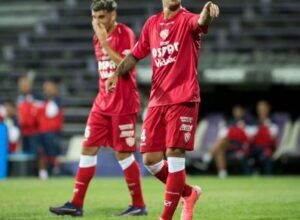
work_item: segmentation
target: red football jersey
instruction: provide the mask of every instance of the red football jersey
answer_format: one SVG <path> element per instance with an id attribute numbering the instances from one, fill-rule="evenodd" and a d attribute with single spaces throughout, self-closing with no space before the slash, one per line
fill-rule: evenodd
<path id="1" fill-rule="evenodd" d="M 18 98 L 17 105 L 17 109 L 19 122 L 22 135 L 26 136 L 38 134 L 38 124 L 37 117 L 38 111 L 37 102 L 38 102 L 33 95 L 29 95 L 23 96 L 25 95 L 20 95 Z"/>
<path id="2" fill-rule="evenodd" d="M 139 96 L 137 88 L 136 75 L 136 70 L 132 69 L 128 74 L 125 74 L 121 77 L 119 79 L 114 92 L 110 93 L 106 93 L 105 88 L 105 83 L 106 79 L 110 77 L 115 71 L 117 66 L 110 58 L 105 50 L 101 46 L 97 38 L 94 34 L 93 41 L 96 58 L 98 63 L 99 83 L 99 92 L 96 98 L 94 103 L 94 107 L 98 108 L 101 113 L 108 115 L 125 115 L 139 112 L 139 104 L 140 106 Z M 116 27 L 108 37 L 108 42 L 111 48 L 119 53 L 123 57 L 130 52 L 133 47 L 135 43 L 135 38 L 134 34 L 130 28 L 123 24 L 118 23 Z"/>
<path id="3" fill-rule="evenodd" d="M 55 98 L 57 99 L 51 101 L 47 100 L 44 100 L 44 101 L 40 103 L 38 111 L 39 132 L 43 133 L 50 132 L 58 132 L 62 131 L 63 123 L 63 110 L 59 98 Z M 54 108 L 55 110 L 52 109 Z"/>
<path id="4" fill-rule="evenodd" d="M 153 72 L 152 79 L 152 85 L 150 97 L 149 107 L 167 105 L 186 102 L 200 102 L 200 90 L 197 78 L 197 65 L 199 53 L 201 46 L 201 34 L 207 32 L 207 26 L 201 27 L 198 24 L 199 14 L 194 14 L 181 7 L 180 12 L 170 19 L 165 19 L 163 12 L 153 16 L 147 20 L 144 26 L 139 40 L 133 50 L 132 54 L 136 59 L 141 59 L 151 53 L 152 57 L 152 68 Z"/>

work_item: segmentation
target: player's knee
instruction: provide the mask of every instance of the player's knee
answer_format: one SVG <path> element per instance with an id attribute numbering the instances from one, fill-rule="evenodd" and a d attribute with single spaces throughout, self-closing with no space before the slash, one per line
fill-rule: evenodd
<path id="1" fill-rule="evenodd" d="M 185 157 L 185 150 L 181 148 L 168 148 L 166 152 L 166 156 L 169 157 Z"/>
<path id="2" fill-rule="evenodd" d="M 157 155 L 149 153 L 145 153 L 143 156 L 143 162 L 145 166 L 150 166 L 154 165 L 163 160 L 163 156 L 159 155 Z"/>
<path id="3" fill-rule="evenodd" d="M 118 161 L 127 159 L 128 158 L 133 154 L 129 152 L 115 152 L 116 157 Z"/>
<path id="4" fill-rule="evenodd" d="M 81 151 L 82 156 L 83 155 L 90 156 L 94 156 L 96 155 L 98 151 L 98 147 L 83 147 Z"/>

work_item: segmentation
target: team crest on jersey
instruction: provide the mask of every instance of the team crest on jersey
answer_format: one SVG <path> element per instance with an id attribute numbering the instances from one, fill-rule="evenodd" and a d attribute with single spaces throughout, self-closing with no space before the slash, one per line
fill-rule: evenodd
<path id="1" fill-rule="evenodd" d="M 167 29 L 165 29 L 160 32 L 160 36 L 164 41 L 169 35 L 169 30 Z"/>
<path id="2" fill-rule="evenodd" d="M 133 137 L 129 137 L 125 139 L 127 145 L 130 147 L 134 146 L 135 142 L 135 138 Z"/>
<path id="3" fill-rule="evenodd" d="M 184 135 L 184 139 L 185 143 L 188 143 L 191 137 L 191 133 L 189 132 L 185 132 Z"/>

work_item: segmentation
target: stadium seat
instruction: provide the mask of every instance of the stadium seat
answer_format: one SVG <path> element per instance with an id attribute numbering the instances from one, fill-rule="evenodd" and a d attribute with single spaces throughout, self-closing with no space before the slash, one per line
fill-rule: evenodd
<path id="1" fill-rule="evenodd" d="M 8 156 L 9 168 L 9 176 L 35 176 L 36 166 L 36 159 L 35 155 L 29 154 L 19 153 L 15 153 L 17 154 L 11 154 Z"/>
<path id="2" fill-rule="evenodd" d="M 279 160 L 281 163 L 281 168 L 280 170 L 282 174 L 289 173 L 300 174 L 300 124 L 300 119 L 298 119 L 294 124 L 291 132 L 289 144 L 284 148 L 284 150 L 280 156 Z"/>
<path id="3" fill-rule="evenodd" d="M 79 159 L 80 159 L 82 142 L 83 140 L 83 136 L 81 135 L 75 135 L 70 138 L 69 143 L 67 147 L 67 150 L 66 154 L 57 158 L 61 168 L 61 174 L 66 175 L 75 175 L 77 170 Z"/>
<path id="4" fill-rule="evenodd" d="M 272 119 L 273 117 L 274 122 L 278 125 L 279 130 L 278 137 L 278 143 L 277 148 L 273 156 L 274 159 L 278 159 L 286 150 L 287 146 L 289 145 L 292 127 L 292 123 L 288 114 L 286 113 L 274 113 Z"/>
<path id="5" fill-rule="evenodd" d="M 71 137 L 68 145 L 66 154 L 63 156 L 59 156 L 58 159 L 61 164 L 76 162 L 78 162 L 80 157 L 81 152 L 81 148 L 83 139 L 83 136 L 79 135 L 76 135 Z"/>
<path id="6" fill-rule="evenodd" d="M 288 155 L 296 156 L 300 156 L 300 119 L 298 119 L 294 124 L 294 125 L 291 132 L 290 141 L 289 141 L 284 153 Z"/>
<path id="7" fill-rule="evenodd" d="M 204 119 L 199 122 L 197 127 L 196 129 L 194 147 L 194 149 L 195 150 L 186 152 L 186 165 L 188 166 L 196 159 L 201 159 L 202 155 L 203 155 L 201 151 L 202 147 L 202 143 L 204 134 L 205 134 L 208 127 L 208 121 L 205 119 Z"/>
<path id="8" fill-rule="evenodd" d="M 223 126 L 224 126 L 225 120 L 224 122 L 224 118 L 222 114 L 217 113 L 215 114 L 211 114 L 206 117 L 206 119 L 208 122 L 208 126 L 206 132 L 203 136 L 202 145 L 201 150 L 200 150 L 202 155 L 208 152 L 214 143 L 216 141 L 219 129 Z"/>
<path id="9" fill-rule="evenodd" d="M 218 113 L 214 114 L 211 114 L 204 118 L 199 124 L 196 130 L 195 139 L 194 151 L 190 152 L 187 153 L 187 165 L 191 165 L 197 167 L 197 163 L 201 160 L 203 155 L 208 152 L 216 140 L 219 129 L 224 125 L 224 119 L 222 115 Z"/>

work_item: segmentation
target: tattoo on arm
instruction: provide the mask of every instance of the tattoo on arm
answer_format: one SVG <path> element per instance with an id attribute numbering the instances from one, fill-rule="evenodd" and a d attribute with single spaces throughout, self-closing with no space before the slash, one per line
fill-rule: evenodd
<path id="1" fill-rule="evenodd" d="M 120 76 L 126 73 L 132 69 L 135 65 L 137 62 L 136 58 L 131 54 L 128 54 L 121 62 L 117 68 L 116 72 L 117 76 Z"/>

